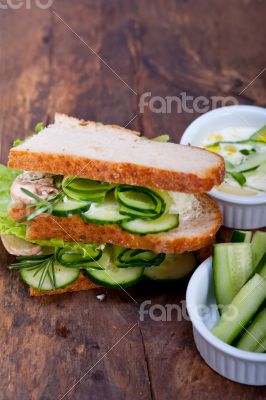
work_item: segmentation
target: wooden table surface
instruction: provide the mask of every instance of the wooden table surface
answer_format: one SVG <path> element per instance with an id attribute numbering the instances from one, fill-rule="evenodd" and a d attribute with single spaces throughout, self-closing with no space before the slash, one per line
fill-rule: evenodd
<path id="1" fill-rule="evenodd" d="M 257 0 L 232 0 L 228 3 L 221 0 L 83 0 L 54 0 L 51 8 L 41 9 L 37 6 L 48 4 L 44 1 L 22 1 L 22 6 L 16 10 L 11 7 L 0 9 L 0 73 L 0 103 L 1 162 L 6 162 L 12 139 L 29 135 L 38 121 L 51 121 L 55 111 L 107 123 L 114 123 L 136 129 L 151 137 L 161 133 L 169 133 L 173 141 L 178 142 L 186 126 L 200 114 L 194 113 L 154 113 L 146 107 L 144 114 L 140 113 L 138 104 L 142 93 L 150 91 L 152 96 L 178 96 L 182 91 L 192 96 L 234 96 L 240 104 L 266 105 L 266 72 L 262 72 L 266 65 L 265 54 L 265 24 L 266 2 Z M 151 304 L 180 304 L 185 297 L 186 283 L 170 287 L 142 284 L 125 292 L 98 290 L 52 297 L 29 298 L 25 286 L 20 281 L 16 272 L 7 271 L 6 266 L 11 259 L 1 247 L 0 292 L 1 323 L 0 328 L 1 363 L 0 374 L 0 399 L 8 400 L 47 399 L 182 400 L 190 399 L 243 400 L 263 399 L 266 395 L 265 389 L 239 385 L 222 378 L 206 365 L 197 352 L 193 341 L 191 323 L 184 319 L 179 322 L 174 312 L 171 321 L 152 321 L 147 315 L 142 323 L 139 319 L 139 306 L 145 300 L 151 300 Z M 103 303 L 96 299 L 96 295 L 104 292 L 108 295 Z"/>

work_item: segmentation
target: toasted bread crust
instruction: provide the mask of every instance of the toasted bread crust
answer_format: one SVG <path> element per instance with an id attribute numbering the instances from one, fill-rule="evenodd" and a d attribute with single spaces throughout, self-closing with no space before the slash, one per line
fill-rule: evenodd
<path id="1" fill-rule="evenodd" d="M 132 185 L 137 185 L 173 191 L 189 193 L 201 193 L 209 191 L 216 185 L 221 184 L 224 178 L 225 170 L 224 162 L 223 158 L 217 155 L 217 159 L 221 161 L 214 166 L 204 170 L 204 175 L 200 176 L 192 173 L 187 173 L 176 171 L 164 170 L 146 166 L 127 163 L 115 162 L 101 160 L 89 159 L 81 157 L 59 154 L 45 153 L 11 149 L 9 156 L 8 167 L 38 172 L 39 171 L 59 175 L 84 177 L 92 179 L 121 184 L 126 183 Z"/>
<path id="2" fill-rule="evenodd" d="M 85 290 L 94 289 L 101 287 L 97 285 L 96 285 L 81 273 L 79 277 L 75 282 L 68 286 L 64 288 L 50 291 L 40 291 L 36 289 L 32 288 L 29 288 L 30 297 L 31 296 L 36 297 L 40 296 L 49 295 L 55 295 L 60 294 Z"/>
<path id="3" fill-rule="evenodd" d="M 30 224 L 27 233 L 28 239 L 35 240 L 39 239 L 60 238 L 66 241 L 73 241 L 89 243 L 110 243 L 133 249 L 138 249 L 151 250 L 157 253 L 163 252 L 168 253 L 182 253 L 186 251 L 194 251 L 211 244 L 222 222 L 222 218 L 220 210 L 216 203 L 207 195 L 203 194 L 198 196 L 201 206 L 201 211 L 198 216 L 192 215 L 186 220 L 180 221 L 180 225 L 171 231 L 158 234 L 139 235 L 130 233 L 123 230 L 117 225 L 100 225 L 84 222 L 80 216 L 74 216 L 66 218 L 52 216 L 43 214 L 33 220 Z M 25 208 L 11 208 L 10 215 L 14 220 L 18 221 L 26 212 Z"/>

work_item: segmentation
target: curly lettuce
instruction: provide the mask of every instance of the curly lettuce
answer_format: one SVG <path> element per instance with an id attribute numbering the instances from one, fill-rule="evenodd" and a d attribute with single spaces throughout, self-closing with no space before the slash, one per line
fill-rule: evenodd
<path id="1" fill-rule="evenodd" d="M 29 240 L 26 235 L 27 225 L 16 222 L 8 215 L 8 211 L 11 205 L 10 189 L 12 184 L 14 180 L 21 172 L 16 170 L 10 169 L 0 163 L 0 234 L 4 234 L 13 235 L 28 242 L 38 244 L 42 246 L 57 247 L 62 248 L 67 246 L 76 249 L 82 250 L 86 253 L 86 249 L 90 250 L 92 246 L 99 247 L 98 245 L 70 242 L 65 242 L 64 240 L 55 238 L 44 240 Z"/>
<path id="2" fill-rule="evenodd" d="M 5 166 L 1 164 L 0 165 L 0 217 L 5 216 L 6 216 L 7 212 L 11 205 L 10 190 L 10 188 L 14 180 L 21 172 L 13 169 L 10 169 Z"/>

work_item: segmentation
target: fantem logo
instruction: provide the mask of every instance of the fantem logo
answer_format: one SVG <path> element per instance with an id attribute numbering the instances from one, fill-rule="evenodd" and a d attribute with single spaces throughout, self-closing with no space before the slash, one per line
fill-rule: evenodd
<path id="1" fill-rule="evenodd" d="M 33 6 L 37 6 L 36 7 L 44 10 L 49 8 L 53 5 L 53 0 L 7 0 L 5 1 L 0 1 L 0 9 L 5 10 L 10 9 L 17 10 L 23 8 L 27 9 L 25 10 L 30 10 Z"/>
<path id="2" fill-rule="evenodd" d="M 200 113 L 204 113 L 212 109 L 219 107 L 230 105 L 235 105 L 239 103 L 235 97 L 231 96 L 211 96 L 210 98 L 203 96 L 198 96 L 194 97 L 189 95 L 185 92 L 181 92 L 179 96 L 167 96 L 163 97 L 159 96 L 152 96 L 150 92 L 144 92 L 140 97 L 139 103 L 139 107 L 140 113 L 144 113 L 145 107 L 148 107 L 152 112 L 160 114 L 183 113 L 193 113 L 195 112 Z"/>

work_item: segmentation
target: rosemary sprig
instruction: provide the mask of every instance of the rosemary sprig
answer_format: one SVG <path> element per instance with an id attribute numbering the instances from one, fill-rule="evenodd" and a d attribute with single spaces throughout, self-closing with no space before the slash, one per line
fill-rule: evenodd
<path id="1" fill-rule="evenodd" d="M 24 188 L 21 188 L 21 192 L 22 191 L 28 196 L 34 199 L 36 202 L 33 204 L 28 205 L 27 208 L 33 208 L 34 210 L 29 214 L 21 218 L 18 222 L 20 223 L 33 220 L 34 218 L 43 213 L 46 213 L 51 214 L 53 210 L 57 203 L 63 199 L 64 195 L 63 193 L 60 193 L 52 197 L 47 200 L 45 200 L 28 190 Z"/>
<path id="2" fill-rule="evenodd" d="M 56 289 L 56 280 L 54 262 L 54 255 L 37 255 L 33 256 L 23 256 L 17 257 L 18 263 L 11 264 L 8 269 L 14 270 L 18 270 L 25 269 L 29 271 L 34 271 L 33 277 L 34 277 L 41 273 L 38 285 L 38 289 L 41 290 L 46 277 L 47 276 L 51 284 L 52 291 Z"/>
<path id="3" fill-rule="evenodd" d="M 43 266 L 41 270 L 42 271 L 38 286 L 38 289 L 41 290 L 42 286 L 48 272 L 48 270 L 51 264 L 51 259 L 46 259 L 48 260 L 44 261 Z M 54 288 L 55 290 L 55 285 L 51 282 L 53 290 Z"/>

